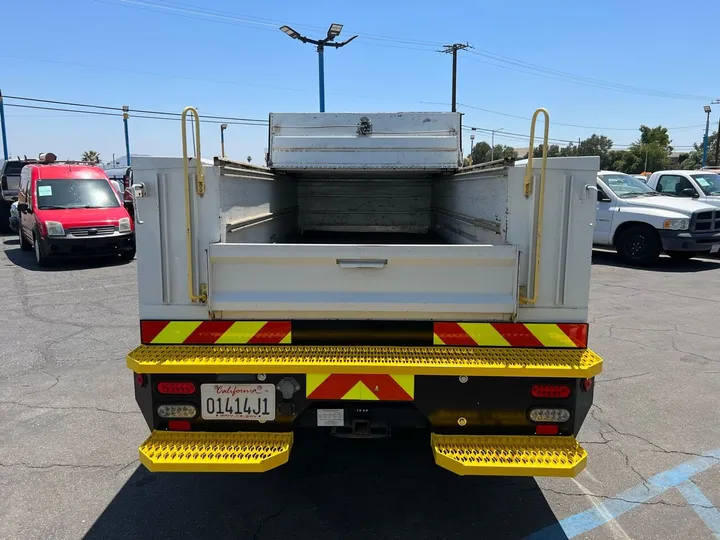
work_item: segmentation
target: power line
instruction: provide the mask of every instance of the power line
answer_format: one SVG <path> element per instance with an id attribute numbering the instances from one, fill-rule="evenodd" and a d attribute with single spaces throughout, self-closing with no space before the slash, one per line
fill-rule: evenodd
<path id="1" fill-rule="evenodd" d="M 29 105 L 6 103 L 5 107 L 12 107 L 28 109 L 43 110 L 61 112 L 73 113 L 81 115 L 89 115 L 106 116 L 122 118 L 122 113 L 117 113 L 98 111 L 73 109 L 33 105 Z M 268 123 L 264 124 L 227 120 L 205 119 L 201 117 L 201 123 L 218 124 L 226 123 L 233 125 L 240 125 L 266 127 Z M 162 120 L 180 121 L 181 118 L 179 114 L 175 117 L 152 116 L 148 115 L 139 114 L 137 115 L 132 115 L 131 118 L 143 119 Z"/>
<path id="2" fill-rule="evenodd" d="M 473 48 L 469 43 L 454 43 L 450 45 L 444 45 L 442 50 L 437 52 L 452 54 L 452 84 L 451 111 L 456 113 L 457 68 L 457 55 L 458 51 Z"/>
<path id="3" fill-rule="evenodd" d="M 6 95 L 4 98 L 31 102 L 52 104 L 95 109 L 108 110 L 123 111 L 122 107 L 89 104 L 36 98 L 15 96 Z M 241 122 L 256 123 L 267 126 L 268 120 L 237 117 L 210 115 L 203 115 L 202 118 L 209 119 L 228 120 Z M 180 117 L 181 113 L 140 109 L 134 109 L 130 108 L 130 113 L 137 113 L 157 115 L 174 116 Z M 139 117 L 133 114 L 132 117 Z M 69 110 L 66 112 L 74 112 Z"/>
<path id="4" fill-rule="evenodd" d="M 668 92 L 622 84 L 546 67 L 492 52 L 487 50 L 479 49 L 470 53 L 486 60 L 474 59 L 478 62 L 523 73 L 574 84 L 627 93 L 672 99 L 695 100 L 708 100 L 707 96 Z M 107 0 L 94 0 L 133 9 L 141 9 L 216 22 L 233 24 L 266 30 L 272 30 L 271 26 L 283 24 L 276 20 L 245 16 L 234 13 L 206 8 L 189 4 L 159 0 L 152 2 L 145 0 L 118 0 L 114 2 Z M 388 44 L 415 45 L 416 47 L 396 47 L 412 49 L 419 47 L 428 47 L 428 49 L 417 48 L 422 51 L 439 46 L 437 42 L 358 32 L 362 40 L 372 40 L 384 42 Z M 317 29 L 318 27 L 294 22 L 294 26 Z"/>

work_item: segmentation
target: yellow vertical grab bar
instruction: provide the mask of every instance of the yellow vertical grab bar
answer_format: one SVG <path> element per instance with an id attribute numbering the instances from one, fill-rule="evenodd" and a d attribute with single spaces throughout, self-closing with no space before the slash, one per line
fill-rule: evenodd
<path id="1" fill-rule="evenodd" d="M 532 118 L 527 163 L 524 180 L 524 195 L 528 199 L 532 192 L 533 162 L 534 142 L 536 122 L 540 112 L 545 118 L 544 135 L 540 181 L 538 193 L 538 204 L 535 222 L 535 230 L 534 253 L 535 257 L 533 269 L 532 297 L 520 294 L 520 302 L 523 304 L 534 304 L 537 302 L 541 253 L 541 246 L 544 206 L 544 197 L 546 176 L 549 130 L 549 114 L 546 109 L 542 108 L 536 110 Z"/>
<path id="2" fill-rule="evenodd" d="M 199 294 L 195 294 L 194 285 L 194 266 L 192 245 L 193 241 L 192 234 L 190 189 L 189 162 L 187 143 L 187 136 L 186 119 L 189 112 L 193 114 L 195 123 L 196 171 L 195 191 L 200 196 L 204 195 L 205 187 L 201 158 L 200 141 L 200 122 L 198 113 L 195 108 L 188 106 L 182 110 L 181 118 L 184 182 L 185 200 L 186 228 L 187 266 L 187 272 L 188 292 L 191 302 L 201 302 L 203 303 L 207 301 L 207 293 L 201 290 Z"/>

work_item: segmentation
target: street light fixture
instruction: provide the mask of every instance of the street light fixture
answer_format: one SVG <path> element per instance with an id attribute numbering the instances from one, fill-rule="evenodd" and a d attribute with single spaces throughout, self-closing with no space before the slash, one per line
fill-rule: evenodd
<path id="1" fill-rule="evenodd" d="M 220 125 L 221 147 L 221 157 L 225 159 L 225 149 L 224 132 L 227 128 L 228 126 L 229 125 L 224 123 Z"/>
<path id="2" fill-rule="evenodd" d="M 293 39 L 297 39 L 305 43 L 316 45 L 318 54 L 319 74 L 319 90 L 320 112 L 325 112 L 324 70 L 324 48 L 329 47 L 340 48 L 354 40 L 358 36 L 356 35 L 343 42 L 333 42 L 340 34 L 344 25 L 336 23 L 332 23 L 328 29 L 327 36 L 323 39 L 311 39 L 301 34 L 292 28 L 286 25 L 281 26 L 280 30 Z"/>

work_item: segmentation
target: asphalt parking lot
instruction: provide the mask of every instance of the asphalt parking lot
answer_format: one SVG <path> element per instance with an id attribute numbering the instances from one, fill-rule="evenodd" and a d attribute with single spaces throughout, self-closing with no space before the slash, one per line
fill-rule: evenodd
<path id="1" fill-rule="evenodd" d="M 591 347 L 605 359 L 605 370 L 597 380 L 595 404 L 579 436 L 589 453 L 589 467 L 575 479 L 458 477 L 433 465 L 426 439 L 406 438 L 364 441 L 314 439 L 296 442 L 291 463 L 262 476 L 214 475 L 152 475 L 137 463 L 137 446 L 148 434 L 134 401 L 131 375 L 125 367 L 124 355 L 138 342 L 136 263 L 100 263 L 37 268 L 31 254 L 20 252 L 15 237 L 0 237 L 0 289 L 3 301 L 0 313 L 0 539 L 156 538 L 221 539 L 519 539 L 720 539 L 720 423 L 717 416 L 720 399 L 720 260 L 696 260 L 680 263 L 663 257 L 656 268 L 642 270 L 623 267 L 612 253 L 595 252 L 591 296 Z"/>

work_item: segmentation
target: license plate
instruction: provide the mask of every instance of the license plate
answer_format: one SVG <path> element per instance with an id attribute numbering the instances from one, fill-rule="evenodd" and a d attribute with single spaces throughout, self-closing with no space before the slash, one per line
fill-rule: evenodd
<path id="1" fill-rule="evenodd" d="M 720 252 L 720 244 L 715 244 L 711 246 L 710 253 L 712 254 Z"/>
<path id="2" fill-rule="evenodd" d="M 255 421 L 275 421 L 276 395 L 275 385 L 271 384 L 201 384 L 202 419 L 246 420 Z"/>

